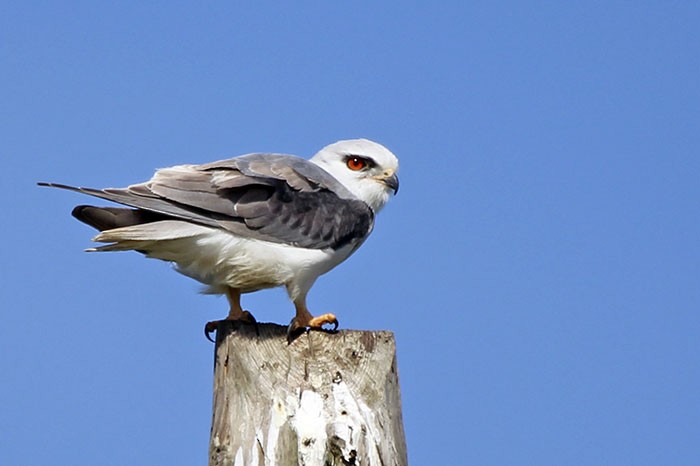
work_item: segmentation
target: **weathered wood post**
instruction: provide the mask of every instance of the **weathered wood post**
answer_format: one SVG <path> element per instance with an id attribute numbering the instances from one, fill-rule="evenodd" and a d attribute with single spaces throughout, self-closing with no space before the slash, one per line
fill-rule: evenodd
<path id="1" fill-rule="evenodd" d="M 336 334 L 313 332 L 302 335 L 289 346 L 286 340 L 286 327 L 273 324 L 258 324 L 257 334 L 254 326 L 235 322 L 224 322 L 217 331 L 214 377 L 213 415 L 209 456 L 209 466 L 270 465 L 287 466 L 384 465 L 407 466 L 407 459 L 393 333 L 384 331 L 375 332 L 343 330 Z"/>

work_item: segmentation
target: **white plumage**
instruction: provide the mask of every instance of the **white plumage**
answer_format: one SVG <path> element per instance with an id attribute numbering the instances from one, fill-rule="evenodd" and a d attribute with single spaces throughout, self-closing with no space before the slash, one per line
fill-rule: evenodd
<path id="1" fill-rule="evenodd" d="M 338 323 L 334 315 L 328 314 L 314 318 L 306 308 L 306 295 L 316 279 L 349 257 L 371 232 L 375 214 L 383 208 L 392 193 L 398 191 L 398 159 L 381 144 L 364 139 L 337 142 L 324 148 L 308 161 L 296 157 L 272 154 L 253 154 L 204 165 L 183 165 L 159 170 L 150 181 L 122 189 L 99 190 L 44 183 L 39 184 L 74 190 L 127 205 L 132 208 L 114 208 L 79 206 L 73 212 L 77 218 L 101 230 L 93 241 L 107 243 L 90 251 L 136 250 L 150 257 L 172 262 L 178 271 L 207 285 L 207 292 L 227 295 L 231 306 L 228 318 L 252 320 L 252 316 L 240 307 L 240 294 L 283 285 L 297 309 L 290 325 L 290 339 L 300 328 L 320 328 L 325 323 Z M 208 331 L 214 329 L 216 323 L 210 323 Z"/>

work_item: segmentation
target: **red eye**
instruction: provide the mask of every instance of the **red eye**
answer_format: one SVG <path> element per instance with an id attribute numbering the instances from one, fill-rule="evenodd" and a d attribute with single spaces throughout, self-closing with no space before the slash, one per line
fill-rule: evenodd
<path id="1" fill-rule="evenodd" d="M 358 171 L 366 167 L 368 162 L 364 159 L 360 157 L 354 156 L 352 156 L 347 159 L 346 164 L 349 169 L 354 171 Z"/>

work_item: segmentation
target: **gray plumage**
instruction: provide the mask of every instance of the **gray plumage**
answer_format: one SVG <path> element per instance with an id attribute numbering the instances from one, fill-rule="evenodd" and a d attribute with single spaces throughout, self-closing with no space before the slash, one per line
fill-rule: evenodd
<path id="1" fill-rule="evenodd" d="M 178 219 L 226 230 L 240 236 L 312 249 L 337 249 L 366 237 L 372 229 L 374 214 L 368 205 L 354 197 L 346 188 L 324 170 L 307 160 L 292 156 L 272 154 L 251 154 L 239 157 L 200 165 L 184 165 L 159 170 L 150 181 L 119 189 L 103 189 L 83 188 L 51 183 L 39 184 L 76 191 L 125 205 L 136 209 L 82 206 L 75 207 L 73 214 L 78 219 L 102 231 L 122 227 L 171 219 Z"/>
<path id="2" fill-rule="evenodd" d="M 375 216 L 398 190 L 398 158 L 383 146 L 365 139 L 337 141 L 323 148 L 309 160 L 278 154 L 253 154 L 200 165 L 182 165 L 158 170 L 149 181 L 124 188 L 95 189 L 48 183 L 38 184 L 75 191 L 121 204 L 128 207 L 100 207 L 81 205 L 73 209 L 73 216 L 101 231 L 93 240 L 105 244 L 87 251 L 138 251 L 149 257 L 173 263 L 178 271 L 206 285 L 206 292 L 226 295 L 230 304 L 227 319 L 253 321 L 253 316 L 240 305 L 241 294 L 283 285 L 295 307 L 296 313 L 289 326 L 289 340 L 305 328 L 321 328 L 325 324 L 337 325 L 337 318 L 329 312 L 314 318 L 306 304 L 306 296 L 316 279 L 348 258 L 364 241 L 372 230 Z M 207 334 L 216 328 L 215 320 L 205 327 Z"/>

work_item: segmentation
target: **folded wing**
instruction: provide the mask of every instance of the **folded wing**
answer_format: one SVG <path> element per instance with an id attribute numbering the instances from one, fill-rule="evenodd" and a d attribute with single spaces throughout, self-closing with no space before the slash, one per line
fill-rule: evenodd
<path id="1" fill-rule="evenodd" d="M 178 219 L 202 225 L 223 229 L 239 236 L 315 249 L 337 249 L 348 244 L 359 246 L 373 227 L 373 213 L 365 203 L 353 197 L 344 187 L 325 171 L 307 160 L 291 156 L 271 154 L 251 154 L 246 156 L 200 165 L 184 165 L 158 170 L 150 181 L 119 189 L 78 188 L 66 185 L 43 183 L 39 184 L 77 191 L 132 207 L 137 211 L 119 213 L 120 217 L 127 219 L 133 224 L 169 219 Z M 105 212 L 90 211 L 90 206 L 80 206 L 76 209 L 89 214 L 104 226 L 104 212 L 108 220 L 120 209 L 108 208 Z M 80 218 L 85 222 L 102 229 L 90 221 Z"/>

